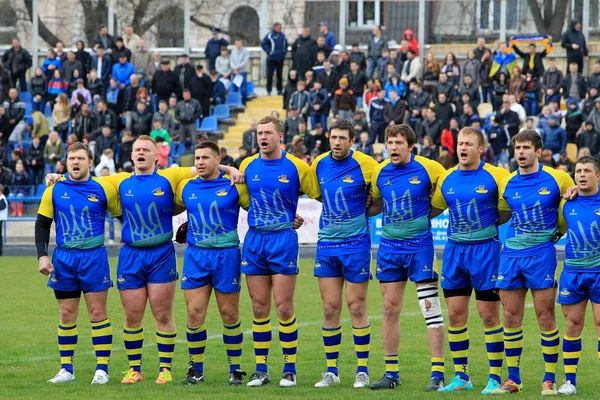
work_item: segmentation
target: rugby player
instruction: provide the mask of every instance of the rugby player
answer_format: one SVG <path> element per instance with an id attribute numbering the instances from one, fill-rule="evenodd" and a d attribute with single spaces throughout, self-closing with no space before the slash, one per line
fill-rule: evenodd
<path id="1" fill-rule="evenodd" d="M 445 171 L 441 164 L 423 157 L 411 154 L 417 139 L 413 130 L 407 125 L 397 125 L 385 130 L 386 145 L 390 158 L 377 166 L 373 172 L 372 185 L 372 202 L 369 208 L 369 215 L 376 215 L 383 211 L 381 242 L 378 249 L 376 276 L 379 281 L 384 303 L 382 326 L 382 337 L 386 371 L 384 377 L 371 385 L 371 389 L 382 389 L 393 388 L 400 384 L 398 358 L 400 331 L 399 319 L 407 280 L 415 282 L 417 289 L 419 304 L 426 322 L 431 361 L 431 377 L 425 391 L 434 391 L 444 385 L 444 324 L 437 287 L 438 275 L 429 217 L 430 209 L 430 194 L 435 188 L 439 177 Z"/>
<path id="2" fill-rule="evenodd" d="M 491 394 L 500 387 L 503 356 L 503 330 L 500 320 L 500 299 L 495 288 L 500 258 L 501 244 L 498 238 L 498 186 L 501 180 L 510 174 L 504 169 L 495 167 L 480 160 L 484 149 L 484 136 L 477 128 L 465 127 L 459 131 L 457 142 L 459 164 L 441 176 L 432 200 L 431 218 L 441 214 L 445 208 L 449 208 L 450 220 L 448 231 L 448 241 L 444 249 L 441 283 L 448 308 L 449 321 L 448 334 L 449 344 L 455 368 L 455 378 L 438 392 L 450 392 L 473 389 L 468 368 L 469 334 L 467 326 L 471 294 L 475 289 L 476 307 L 484 327 L 487 354 L 490 370 L 487 384 L 481 394 Z"/>
<path id="3" fill-rule="evenodd" d="M 493 394 L 509 394 L 521 392 L 523 388 L 520 373 L 520 360 L 523 348 L 523 335 L 522 324 L 527 290 L 531 289 L 538 323 L 541 333 L 541 345 L 545 366 L 541 395 L 556 395 L 555 374 L 560 341 L 555 316 L 556 285 L 555 274 L 557 265 L 556 252 L 553 241 L 557 231 L 558 210 L 562 195 L 574 184 L 570 176 L 565 172 L 541 165 L 538 160 L 543 146 L 541 137 L 536 131 L 524 129 L 512 138 L 518 170 L 502 180 L 499 186 L 499 223 L 504 223 L 512 217 L 506 242 L 502 250 L 500 265 L 496 283 L 503 306 L 504 316 L 504 339 L 508 373 L 508 379 Z"/>
<path id="4" fill-rule="evenodd" d="M 340 383 L 338 367 L 339 352 L 342 338 L 341 315 L 343 297 L 345 284 L 346 303 L 352 320 L 354 345 L 358 363 L 356 371 L 354 388 L 369 387 L 368 363 L 371 331 L 366 306 L 368 283 L 370 279 L 371 243 L 369 225 L 365 207 L 373 169 L 378 165 L 373 158 L 362 153 L 351 150 L 356 133 L 351 121 L 342 119 L 331 124 L 329 131 L 331 151 L 323 154 L 313 161 L 311 168 L 319 183 L 323 206 L 321 215 L 314 269 L 314 276 L 318 278 L 323 308 L 323 319 L 322 333 L 327 362 L 327 370 L 315 387 L 321 388 Z"/>
<path id="5" fill-rule="evenodd" d="M 121 204 L 116 190 L 107 182 L 90 176 L 90 170 L 93 164 L 92 151 L 85 145 L 79 142 L 68 148 L 66 155 L 68 173 L 55 184 L 44 191 L 39 209 L 35 226 L 35 241 L 38 257 L 39 271 L 45 275 L 49 275 L 48 286 L 53 289 L 60 309 L 60 322 L 58 328 L 58 344 L 61 361 L 61 368 L 57 375 L 48 381 L 53 384 L 74 381 L 73 358 L 78 339 L 77 322 L 81 292 L 83 291 L 92 328 L 92 340 L 97 362 L 96 369 L 92 384 L 105 384 L 109 382 L 108 366 L 113 340 L 113 329 L 107 314 L 107 293 L 112 284 L 106 248 L 104 247 L 105 215 L 108 211 L 117 218 L 121 218 Z M 53 252 L 52 263 L 47 255 L 52 221 L 55 222 L 57 248 Z"/>
<path id="6" fill-rule="evenodd" d="M 600 196 L 598 192 L 598 184 L 600 180 L 600 165 L 597 159 L 590 157 L 582 157 L 576 162 L 575 173 L 575 178 L 578 190 L 578 198 L 568 201 L 562 200 L 559 210 L 559 229 L 562 234 L 567 233 L 564 268 L 560 278 L 558 300 L 566 320 L 566 327 L 562 346 L 564 369 L 567 381 L 558 390 L 558 395 L 576 395 L 576 379 L 579 360 L 582 350 L 582 342 L 581 335 L 585 321 L 585 316 L 588 300 L 592 303 L 592 309 L 594 317 L 594 324 L 600 338 L 600 239 L 597 235 L 598 227 L 600 220 Z"/>
<path id="7" fill-rule="evenodd" d="M 241 286 L 240 271 L 241 260 L 237 228 L 240 206 L 247 210 L 249 203 L 249 197 L 245 183 L 232 187 L 228 176 L 217 168 L 221 160 L 219 148 L 214 142 L 204 141 L 195 146 L 195 166 L 199 176 L 181 181 L 177 188 L 175 202 L 180 207 L 184 207 L 188 214 L 187 247 L 185 251 L 181 285 L 185 295 L 188 316 L 187 329 L 187 341 L 191 361 L 187 376 L 183 383 L 194 384 L 205 381 L 203 365 L 207 336 L 205 319 L 212 290 L 214 288 L 220 315 L 223 323 L 223 337 L 230 369 L 229 383 L 233 385 L 241 385 L 246 374 L 240 370 L 243 336 L 239 312 L 239 294 Z"/>
<path id="8" fill-rule="evenodd" d="M 298 324 L 295 316 L 293 300 L 298 269 L 297 263 L 299 247 L 297 234 L 293 226 L 299 196 L 301 192 L 317 199 L 320 195 L 319 186 L 309 166 L 303 161 L 282 150 L 280 145 L 283 137 L 281 120 L 268 116 L 259 120 L 257 128 L 257 138 L 260 150 L 258 154 L 247 158 L 241 163 L 240 171 L 245 174 L 250 200 L 248 215 L 249 230 L 245 238 L 242 254 L 241 271 L 245 274 L 253 309 L 253 338 L 256 363 L 256 370 L 249 379 L 248 386 L 255 387 L 263 386 L 271 381 L 267 364 L 272 332 L 270 317 L 272 292 L 280 325 L 279 336 L 284 357 L 284 367 L 280 387 L 296 386 L 296 361 L 298 334 Z"/>

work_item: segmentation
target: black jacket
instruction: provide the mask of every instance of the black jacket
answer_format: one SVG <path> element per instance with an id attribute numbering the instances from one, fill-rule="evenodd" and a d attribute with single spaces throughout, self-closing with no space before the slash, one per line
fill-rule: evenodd
<path id="1" fill-rule="evenodd" d="M 99 164 L 103 151 L 109 148 L 113 150 L 114 154 L 118 153 L 117 152 L 117 140 L 115 136 L 111 134 L 107 139 L 101 134 L 96 140 L 96 145 L 94 155 L 95 165 Z"/>
<path id="2" fill-rule="evenodd" d="M 19 51 L 15 52 L 14 48 L 12 47 L 4 53 L 2 57 L 2 62 L 6 70 L 10 73 L 12 73 L 12 67 L 13 59 L 16 59 L 16 66 L 18 74 L 26 72 L 32 65 L 32 59 L 30 53 L 25 49 L 22 46 Z"/>
<path id="3" fill-rule="evenodd" d="M 32 77 L 30 82 L 31 86 L 31 90 L 32 96 L 40 95 L 44 98 L 47 94 L 48 85 L 46 76 L 43 73 L 40 77 L 36 76 Z"/>
<path id="4" fill-rule="evenodd" d="M 134 137 L 142 135 L 149 135 L 152 130 L 152 122 L 153 114 L 149 112 L 140 115 L 139 112 L 136 111 L 131 114 L 132 122 L 132 132 Z"/>
<path id="5" fill-rule="evenodd" d="M 442 124 L 439 119 L 435 118 L 434 120 L 427 119 L 422 121 L 418 126 L 417 131 L 417 137 L 419 142 L 422 143 L 424 136 L 428 136 L 432 139 L 433 143 L 437 146 L 441 145 Z"/>
<path id="6" fill-rule="evenodd" d="M 87 51 L 83 50 L 79 50 L 75 52 L 75 59 L 81 63 L 83 71 L 79 71 L 81 72 L 80 77 L 81 75 L 85 81 L 86 79 L 86 74 L 90 71 L 89 67 L 91 64 L 91 56 Z"/>
<path id="7" fill-rule="evenodd" d="M 316 55 L 318 46 L 316 41 L 309 36 L 305 37 L 299 36 L 292 46 L 292 55 L 293 67 L 298 73 L 299 77 L 303 78 L 306 71 L 310 70 L 316 61 Z"/>
<path id="8" fill-rule="evenodd" d="M 556 70 L 548 70 L 544 71 L 542 89 L 543 87 L 544 92 L 549 89 L 554 89 L 554 93 L 559 93 L 562 83 L 563 79 L 564 79 L 562 71 L 557 68 Z"/>
<path id="9" fill-rule="evenodd" d="M 323 86 L 327 91 L 332 99 L 335 92 L 339 86 L 339 79 L 337 74 L 332 68 L 329 75 L 325 72 L 323 72 L 319 75 L 318 79 L 322 82 Z"/>
<path id="10" fill-rule="evenodd" d="M 104 99 L 105 97 L 105 90 L 106 90 L 103 82 L 98 78 L 93 82 L 88 80 L 87 84 L 87 88 L 89 89 L 92 100 L 95 95 L 97 95 Z"/>
<path id="11" fill-rule="evenodd" d="M 408 105 L 409 111 L 416 109 L 420 110 L 425 107 L 429 107 L 431 100 L 429 94 L 423 91 L 419 92 L 421 93 L 412 92 L 408 98 Z"/>
<path id="12" fill-rule="evenodd" d="M 26 155 L 26 159 L 28 168 L 37 169 L 44 168 L 44 146 L 40 144 L 36 149 L 32 144 L 27 150 Z M 31 164 L 34 159 L 37 165 L 33 166 Z"/>
<path id="13" fill-rule="evenodd" d="M 347 77 L 349 81 L 349 87 L 353 92 L 355 96 L 362 96 L 364 92 L 364 89 L 367 83 L 368 79 L 365 73 L 359 70 L 356 75 L 349 73 Z"/>
<path id="14" fill-rule="evenodd" d="M 131 51 L 124 46 L 119 49 L 119 48 L 115 46 L 111 54 L 111 60 L 113 65 L 119 63 L 119 59 L 122 54 L 126 56 L 127 58 L 127 62 L 131 62 Z"/>
<path id="15" fill-rule="evenodd" d="M 133 141 L 128 141 L 130 142 L 121 142 L 121 144 L 119 150 L 119 155 L 117 163 L 117 167 L 119 168 L 123 168 L 123 164 L 126 162 L 130 161 L 131 163 L 131 155 L 132 151 Z"/>
<path id="16" fill-rule="evenodd" d="M 103 43 L 102 39 L 99 35 L 94 39 L 93 46 L 94 47 L 98 44 L 102 44 L 106 50 L 115 48 L 115 41 L 114 37 L 107 33 L 106 38 L 106 44 Z"/>
<path id="17" fill-rule="evenodd" d="M 349 57 L 351 62 L 355 62 L 358 64 L 360 71 L 366 71 L 367 66 L 366 63 L 366 58 L 365 54 L 361 51 L 357 52 L 350 52 Z"/>
<path id="18" fill-rule="evenodd" d="M 110 75 L 112 71 L 112 62 L 110 56 L 106 53 L 103 58 L 102 67 L 102 71 L 97 71 L 97 77 L 107 85 L 109 81 Z M 98 55 L 91 56 L 89 67 L 88 65 L 88 70 L 91 71 L 91 69 L 96 69 L 98 64 Z"/>
<path id="19" fill-rule="evenodd" d="M 95 129 L 92 133 L 94 137 L 102 135 L 102 127 L 106 125 L 110 126 L 112 131 L 115 132 L 117 128 L 117 116 L 112 110 L 108 109 L 102 113 L 98 112 L 96 115 Z"/>
<path id="20" fill-rule="evenodd" d="M 519 117 L 517 113 L 511 110 L 507 111 L 509 112 L 502 113 L 499 111 L 496 115 L 495 119 L 497 123 L 501 126 L 508 125 L 508 131 L 511 138 L 518 133 L 520 125 L 520 121 Z"/>
<path id="21" fill-rule="evenodd" d="M 454 116 L 454 111 L 450 103 L 447 102 L 443 104 L 439 104 L 435 107 L 437 119 L 441 121 L 442 129 L 449 129 L 449 122 Z"/>
<path id="22" fill-rule="evenodd" d="M 176 92 L 178 99 L 182 98 L 182 90 L 190 88 L 190 83 L 193 77 L 196 76 L 195 68 L 189 63 L 183 66 L 179 65 L 173 71 L 176 81 Z"/>
<path id="23" fill-rule="evenodd" d="M 169 70 L 165 72 L 161 70 L 157 70 L 154 75 L 152 79 L 152 85 L 151 89 L 153 94 L 160 96 L 158 97 L 166 98 L 170 97 L 172 93 L 175 93 L 177 89 L 177 78 L 173 71 Z"/>
<path id="24" fill-rule="evenodd" d="M 405 113 L 406 109 L 406 104 L 404 100 L 398 99 L 395 105 L 388 101 L 384 107 L 384 120 L 386 124 L 393 120 L 396 125 L 401 124 L 404 118 Z"/>
<path id="25" fill-rule="evenodd" d="M 578 148 L 586 147 L 589 148 L 591 155 L 595 157 L 600 149 L 599 144 L 598 132 L 595 130 L 589 131 L 583 130 L 577 138 L 577 142 Z"/>
<path id="26" fill-rule="evenodd" d="M 196 75 L 191 79 L 190 84 L 190 89 L 192 98 L 200 102 L 200 103 L 204 116 L 208 116 L 210 108 L 210 99 L 213 93 L 213 84 L 209 76 L 204 73 L 201 79 Z"/>
<path id="27" fill-rule="evenodd" d="M 73 133 L 75 133 L 80 141 L 81 141 L 85 134 L 92 134 L 96 128 L 97 118 L 94 113 L 90 112 L 87 116 L 83 115 L 81 112 L 76 115 L 74 124 L 73 129 Z"/>
<path id="28" fill-rule="evenodd" d="M 543 63 L 543 59 L 547 54 L 545 49 L 540 52 L 536 52 L 534 56 L 534 67 L 532 71 L 534 77 L 542 77 L 544 73 L 545 69 Z M 516 54 L 523 58 L 523 63 L 522 72 L 524 76 L 530 70 L 529 65 L 531 57 L 531 53 L 524 53 L 515 45 L 513 48 Z"/>
<path id="29" fill-rule="evenodd" d="M 584 56 L 588 56 L 588 50 L 585 38 L 581 30 L 575 30 L 575 25 L 580 21 L 576 20 L 573 20 L 570 25 L 570 28 L 564 32 L 562 37 L 561 46 L 566 49 L 567 58 L 567 62 L 582 60 Z M 573 49 L 571 44 L 576 44 L 580 47 L 577 49 Z"/>

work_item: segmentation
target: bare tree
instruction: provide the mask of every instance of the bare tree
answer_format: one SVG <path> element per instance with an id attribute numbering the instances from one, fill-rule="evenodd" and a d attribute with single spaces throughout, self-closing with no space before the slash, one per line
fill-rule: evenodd
<path id="1" fill-rule="evenodd" d="M 54 47 L 61 39 L 56 36 L 53 32 L 51 32 L 38 15 L 38 24 L 39 34 L 42 39 L 49 44 Z M 28 20 L 32 21 L 32 0 L 24 0 L 24 4 L 27 12 Z"/>
<path id="2" fill-rule="evenodd" d="M 527 0 L 531 14 L 535 23 L 537 29 L 540 33 L 550 35 L 558 41 L 562 33 L 567 10 L 569 2 L 565 0 L 545 0 L 541 6 L 537 0 Z"/>

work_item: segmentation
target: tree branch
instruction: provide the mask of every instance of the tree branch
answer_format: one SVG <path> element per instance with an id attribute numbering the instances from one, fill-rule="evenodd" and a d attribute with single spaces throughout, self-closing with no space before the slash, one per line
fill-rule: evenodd
<path id="1" fill-rule="evenodd" d="M 191 16 L 190 20 L 194 23 L 199 26 L 210 30 L 210 29 L 214 27 L 214 25 L 207 24 L 200 21 L 200 20 L 193 16 Z M 221 29 L 221 33 L 228 35 L 231 35 L 231 31 Z"/>
<path id="2" fill-rule="evenodd" d="M 141 36 L 143 34 L 154 25 L 164 18 L 169 16 L 171 14 L 181 9 L 177 6 L 173 5 L 168 5 L 158 10 L 154 13 L 153 17 L 144 23 L 140 25 L 138 29 L 134 28 L 134 32 Z"/>
<path id="3" fill-rule="evenodd" d="M 549 27 L 551 26 L 550 22 L 552 21 L 553 15 L 554 3 L 556 2 L 553 0 L 545 0 L 544 3 L 544 21 L 546 26 Z"/>
<path id="4" fill-rule="evenodd" d="M 140 0 L 139 4 L 135 7 L 132 21 L 131 25 L 132 25 L 134 31 L 139 35 L 143 34 L 148 28 L 143 29 L 143 25 L 144 26 L 148 24 L 143 24 L 143 21 L 146 15 L 149 6 L 152 0 Z M 163 15 L 159 12 L 156 12 L 151 20 L 155 20 L 158 15 L 158 20 L 162 19 Z"/>
<path id="5" fill-rule="evenodd" d="M 540 9 L 537 0 L 527 0 L 531 14 L 537 29 L 541 34 L 547 33 L 546 21 L 542 17 Z"/>
<path id="6" fill-rule="evenodd" d="M 42 39 L 49 44 L 54 47 L 58 41 L 62 40 L 49 30 L 38 15 L 38 24 L 39 34 Z M 29 21 L 32 21 L 32 0 L 23 0 L 26 8 Z M 36 56 L 38 55 L 33 55 Z"/>

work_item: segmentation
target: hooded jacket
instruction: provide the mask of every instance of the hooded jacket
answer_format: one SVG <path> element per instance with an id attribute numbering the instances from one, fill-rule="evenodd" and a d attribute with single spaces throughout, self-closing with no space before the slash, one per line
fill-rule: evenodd
<path id="1" fill-rule="evenodd" d="M 579 108 L 577 103 L 574 99 L 570 99 L 570 100 L 567 104 L 567 111 L 565 117 L 566 126 L 566 130 L 569 136 L 574 136 L 581 126 L 583 119 L 582 112 Z M 576 106 L 576 110 L 571 110 L 570 105 L 573 102 Z"/>
<path id="2" fill-rule="evenodd" d="M 563 33 L 561 44 L 562 47 L 566 49 L 567 58 L 567 62 L 578 60 L 588 55 L 588 50 L 585 38 L 581 30 L 577 31 L 575 28 L 576 24 L 580 22 L 579 20 L 575 19 L 571 21 L 569 29 Z M 573 49 L 571 45 L 576 44 L 580 47 L 577 49 Z"/>
<path id="3" fill-rule="evenodd" d="M 316 60 L 316 50 L 318 46 L 316 41 L 310 36 L 304 37 L 301 34 L 294 43 L 292 47 L 292 53 L 293 69 L 297 70 L 300 77 L 303 77 L 305 72 L 311 69 Z"/>
<path id="4" fill-rule="evenodd" d="M 405 40 L 409 41 L 409 50 L 413 50 L 414 51 L 416 56 L 418 56 L 419 52 L 419 48 L 418 41 L 415 39 L 413 31 L 410 29 L 406 29 L 403 36 Z"/>
<path id="5" fill-rule="evenodd" d="M 566 148 L 567 140 L 567 136 L 566 132 L 560 125 L 558 120 L 559 123 L 554 126 L 550 126 L 546 129 L 541 132 L 542 139 L 544 144 L 544 148 L 551 150 L 554 154 L 558 153 Z M 553 116 L 551 117 L 557 118 Z"/>
<path id="6" fill-rule="evenodd" d="M 596 157 L 599 150 L 599 145 L 598 132 L 595 128 L 588 132 L 585 128 L 578 136 L 577 139 L 577 144 L 578 148 L 586 147 L 589 149 L 592 156 Z M 593 122 L 588 122 L 591 123 L 593 126 Z"/>

